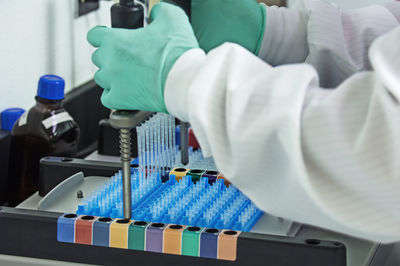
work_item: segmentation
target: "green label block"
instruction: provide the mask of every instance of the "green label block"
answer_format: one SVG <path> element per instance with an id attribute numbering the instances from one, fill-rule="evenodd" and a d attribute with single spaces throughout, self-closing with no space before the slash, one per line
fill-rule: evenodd
<path id="1" fill-rule="evenodd" d="M 192 182 L 194 183 L 198 183 L 196 182 L 199 181 L 201 177 L 205 172 L 205 170 L 196 169 L 192 169 L 185 175 L 193 177 L 192 178 Z"/>
<path id="2" fill-rule="evenodd" d="M 146 227 L 147 227 L 149 223 L 147 222 L 136 221 L 131 224 L 129 228 L 128 245 L 128 249 L 139 250 L 145 251 L 145 239 Z"/>
<path id="3" fill-rule="evenodd" d="M 200 237 L 201 233 L 203 230 L 203 228 L 197 227 L 189 227 L 184 230 L 184 231 L 182 235 L 182 255 L 193 256 L 199 257 L 200 253 L 199 251 L 200 243 Z"/>

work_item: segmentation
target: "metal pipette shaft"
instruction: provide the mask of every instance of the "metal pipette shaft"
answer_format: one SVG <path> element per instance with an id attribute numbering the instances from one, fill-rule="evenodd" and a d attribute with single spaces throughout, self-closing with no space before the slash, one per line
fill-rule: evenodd
<path id="1" fill-rule="evenodd" d="M 130 133 L 130 129 L 120 129 L 120 148 L 121 158 L 123 186 L 123 210 L 125 219 L 130 219 L 132 214 L 131 201 L 131 163 L 130 165 L 131 159 L 131 147 L 130 139 L 131 141 Z"/>
<path id="2" fill-rule="evenodd" d="M 180 136 L 181 138 L 181 161 L 183 165 L 187 165 L 189 162 L 188 142 L 188 133 L 189 123 L 183 122 L 181 122 Z"/>

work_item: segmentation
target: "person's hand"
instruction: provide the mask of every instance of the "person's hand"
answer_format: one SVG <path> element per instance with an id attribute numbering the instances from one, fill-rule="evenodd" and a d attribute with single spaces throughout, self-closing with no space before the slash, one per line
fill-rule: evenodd
<path id="1" fill-rule="evenodd" d="M 265 8 L 254 0 L 192 0 L 191 17 L 191 23 L 201 48 L 207 52 L 217 47 L 226 42 L 230 42 L 238 44 L 244 47 L 253 53 L 257 55 L 263 38 L 265 18 Z"/>
<path id="2" fill-rule="evenodd" d="M 169 71 L 180 56 L 187 51 L 193 48 L 198 48 L 198 44 L 186 14 L 179 8 L 167 3 L 160 3 L 153 8 L 150 17 L 152 21 L 147 27 L 135 30 L 110 28 L 97 26 L 89 31 L 87 38 L 90 44 L 99 48 L 92 54 L 92 62 L 100 68 L 95 75 L 95 82 L 104 89 L 101 99 L 103 105 L 110 109 L 123 110 L 138 110 L 158 112 L 167 112 L 164 100 L 164 87 Z"/>

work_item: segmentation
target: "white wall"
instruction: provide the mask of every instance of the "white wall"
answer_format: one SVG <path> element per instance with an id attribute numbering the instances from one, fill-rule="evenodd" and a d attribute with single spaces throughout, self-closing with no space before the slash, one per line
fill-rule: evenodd
<path id="1" fill-rule="evenodd" d="M 27 109 L 34 104 L 34 98 L 38 79 L 41 75 L 49 73 L 56 74 L 65 78 L 67 91 L 91 79 L 96 69 L 92 64 L 90 58 L 93 48 L 86 42 L 86 34 L 89 29 L 98 24 L 109 25 L 109 8 L 112 2 L 100 2 L 101 6 L 100 10 L 79 18 L 74 18 L 75 0 L 0 0 L 0 111 L 9 107 L 22 107 Z M 380 2 L 384 2 L 389 0 L 329 0 L 344 8 L 352 8 Z M 289 0 L 290 6 L 297 0 Z"/>
<path id="2" fill-rule="evenodd" d="M 9 107 L 22 107 L 27 109 L 34 104 L 34 99 L 38 79 L 41 75 L 50 73 L 62 76 L 66 81 L 66 87 L 67 91 L 91 79 L 96 69 L 91 62 L 91 55 L 93 48 L 87 43 L 86 38 L 87 31 L 95 25 L 109 25 L 109 9 L 112 2 L 100 2 L 101 6 L 100 10 L 78 18 L 74 17 L 76 0 L 0 0 L 0 111 Z"/>
<path id="3" fill-rule="evenodd" d="M 392 0 L 327 0 L 336 4 L 340 7 L 344 9 L 355 8 L 362 7 L 377 3 L 382 3 L 387 2 Z M 293 5 L 297 0 L 288 0 L 288 3 L 289 7 Z"/>

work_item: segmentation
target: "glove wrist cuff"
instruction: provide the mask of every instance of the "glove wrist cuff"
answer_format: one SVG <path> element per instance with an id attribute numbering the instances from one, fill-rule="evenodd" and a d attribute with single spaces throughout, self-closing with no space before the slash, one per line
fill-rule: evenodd
<path id="1" fill-rule="evenodd" d="M 266 6 L 264 3 L 260 3 L 260 10 L 262 18 L 262 23 L 260 27 L 260 29 L 259 36 L 255 53 L 255 55 L 258 55 L 260 51 L 263 42 L 266 26 Z"/>

